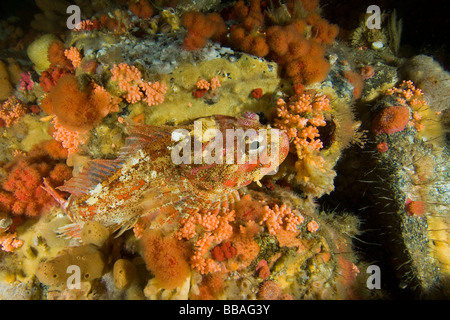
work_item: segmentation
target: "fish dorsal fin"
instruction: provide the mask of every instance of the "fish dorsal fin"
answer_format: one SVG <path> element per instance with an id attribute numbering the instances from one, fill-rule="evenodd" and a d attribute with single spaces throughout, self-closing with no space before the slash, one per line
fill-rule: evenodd
<path id="1" fill-rule="evenodd" d="M 63 186 L 56 188 L 60 190 L 68 192 L 75 196 L 79 196 L 87 194 L 92 190 L 100 183 L 112 175 L 122 166 L 125 161 L 145 146 L 154 145 L 162 138 L 170 136 L 171 131 L 164 127 L 159 127 L 137 124 L 129 125 L 129 136 L 126 138 L 124 147 L 120 151 L 116 160 L 97 159 L 89 161 L 86 167 L 79 174 L 68 181 Z"/>
<path id="2" fill-rule="evenodd" d="M 80 196 L 86 194 L 88 194 L 90 190 L 94 189 L 98 184 L 105 180 L 116 172 L 118 168 L 120 168 L 123 162 L 116 160 L 111 160 L 97 159 L 89 161 L 85 168 L 79 174 L 68 181 L 62 186 L 58 187 L 59 190 L 68 192 L 75 196 Z"/>
<path id="3" fill-rule="evenodd" d="M 127 159 L 141 149 L 147 146 L 155 146 L 157 142 L 166 137 L 171 136 L 171 130 L 168 129 L 167 126 L 159 127 L 141 124 L 132 124 L 127 127 L 129 134 L 126 139 L 124 147 L 121 149 L 117 159 L 119 161 L 123 161 Z"/>

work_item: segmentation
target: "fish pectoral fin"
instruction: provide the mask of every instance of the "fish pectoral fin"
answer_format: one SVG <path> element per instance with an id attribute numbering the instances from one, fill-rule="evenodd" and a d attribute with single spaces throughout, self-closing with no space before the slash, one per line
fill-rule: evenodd
<path id="1" fill-rule="evenodd" d="M 58 234 L 58 237 L 62 237 L 66 239 L 77 239 L 81 240 L 81 232 L 82 226 L 79 224 L 75 223 L 71 223 L 63 226 L 57 229 L 56 233 Z"/>
<path id="2" fill-rule="evenodd" d="M 234 209 L 234 204 L 240 200 L 239 193 L 235 190 L 229 193 L 226 193 L 215 196 L 210 196 L 209 198 L 204 195 L 199 195 L 191 201 L 187 201 L 185 211 L 193 210 L 195 209 L 198 211 L 208 211 L 214 214 L 225 213 L 229 211 Z"/>
<path id="3" fill-rule="evenodd" d="M 46 178 L 44 178 L 43 181 L 43 186 L 40 187 L 42 188 L 48 193 L 60 204 L 64 211 L 65 212 L 68 206 L 69 201 L 61 197 L 57 192 L 48 182 Z"/>
<path id="4" fill-rule="evenodd" d="M 84 194 L 88 194 L 90 190 L 94 189 L 97 185 L 105 180 L 116 172 L 121 166 L 123 162 L 116 160 L 109 160 L 98 159 L 89 161 L 87 165 L 81 172 L 81 173 L 67 181 L 64 185 L 57 188 L 59 190 L 68 192 L 75 196 L 79 196 Z"/>
<path id="5" fill-rule="evenodd" d="M 132 228 L 133 228 L 136 223 L 138 219 L 137 218 L 130 221 L 123 225 L 118 225 L 117 227 L 113 228 L 114 238 L 116 238 L 120 237 L 123 233 Z"/>

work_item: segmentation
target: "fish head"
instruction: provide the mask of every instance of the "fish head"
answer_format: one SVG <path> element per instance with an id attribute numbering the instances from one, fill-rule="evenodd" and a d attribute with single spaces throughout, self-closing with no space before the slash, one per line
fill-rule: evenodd
<path id="1" fill-rule="evenodd" d="M 215 190 L 238 189 L 249 184 L 254 181 L 259 181 L 263 176 L 276 173 L 278 167 L 285 159 L 289 151 L 289 139 L 285 132 L 260 123 L 258 114 L 247 112 L 238 118 L 220 115 L 197 119 L 191 124 L 189 134 L 185 132 L 185 141 L 186 161 L 179 166 L 181 175 L 200 188 L 207 190 Z"/>

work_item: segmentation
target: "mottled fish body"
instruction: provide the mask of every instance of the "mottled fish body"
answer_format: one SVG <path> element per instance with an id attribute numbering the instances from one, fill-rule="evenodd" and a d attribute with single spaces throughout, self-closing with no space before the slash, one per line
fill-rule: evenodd
<path id="1" fill-rule="evenodd" d="M 113 232 L 118 230 L 122 232 L 132 227 L 140 217 L 147 217 L 151 220 L 158 216 L 181 215 L 192 214 L 201 210 L 225 210 L 239 198 L 238 189 L 254 181 L 258 181 L 266 174 L 275 169 L 286 158 L 289 148 L 289 143 L 286 133 L 280 132 L 277 141 L 263 145 L 267 152 L 255 161 L 239 162 L 241 155 L 235 150 L 231 153 L 226 137 L 227 133 L 240 129 L 251 134 L 245 138 L 245 143 L 255 143 L 254 133 L 261 129 L 267 129 L 269 138 L 276 129 L 267 128 L 261 125 L 255 113 L 245 113 L 242 117 L 214 116 L 197 119 L 176 127 L 172 126 L 161 126 L 133 125 L 123 147 L 116 160 L 105 160 L 101 159 L 89 161 L 82 172 L 57 189 L 71 193 L 68 201 L 58 198 L 58 194 L 47 184 L 45 188 L 61 203 L 66 213 L 76 226 L 80 227 L 87 221 L 97 221 Z M 198 161 L 199 152 L 194 148 L 200 145 L 200 153 L 204 155 L 219 140 L 211 132 L 223 135 L 223 149 L 217 148 L 213 151 L 222 150 L 220 156 L 213 154 L 216 161 L 212 163 L 206 159 Z M 276 149 L 276 162 L 269 163 L 265 158 Z M 182 163 L 173 158 L 181 153 L 185 156 Z M 246 152 L 252 152 L 251 148 L 247 145 Z"/>

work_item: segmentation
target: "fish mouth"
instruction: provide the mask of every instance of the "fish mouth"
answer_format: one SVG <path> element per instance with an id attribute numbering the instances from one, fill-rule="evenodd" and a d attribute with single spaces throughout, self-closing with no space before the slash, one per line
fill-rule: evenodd
<path id="1" fill-rule="evenodd" d="M 278 130 L 279 136 L 277 148 L 271 148 L 271 154 L 269 157 L 267 154 L 260 159 L 261 163 L 266 163 L 262 167 L 260 171 L 260 177 L 267 175 L 273 175 L 277 173 L 279 166 L 286 158 L 289 152 L 289 147 L 290 145 L 289 138 L 284 130 Z M 277 155 L 272 153 L 278 149 Z M 254 178 L 258 180 L 260 179 Z"/>
<path id="2" fill-rule="evenodd" d="M 284 161 L 289 153 L 290 143 L 289 138 L 287 134 L 284 130 L 281 130 L 279 139 L 280 141 L 280 148 L 279 155 L 280 153 L 279 160 L 280 164 Z"/>

